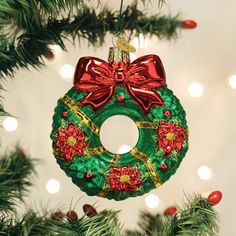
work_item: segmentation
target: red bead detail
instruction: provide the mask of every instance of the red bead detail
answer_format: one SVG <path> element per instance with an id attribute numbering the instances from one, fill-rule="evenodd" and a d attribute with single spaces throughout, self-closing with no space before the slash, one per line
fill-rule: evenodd
<path id="1" fill-rule="evenodd" d="M 66 216 L 68 221 L 73 222 L 78 220 L 78 216 L 76 212 L 73 210 L 71 210 L 67 212 Z"/>
<path id="2" fill-rule="evenodd" d="M 170 206 L 172 207 L 168 207 L 164 212 L 165 215 L 172 215 L 176 214 L 177 210 L 175 206 Z"/>
<path id="3" fill-rule="evenodd" d="M 74 121 L 72 120 L 71 119 L 68 123 L 68 125 L 74 125 Z"/>
<path id="4" fill-rule="evenodd" d="M 131 63 L 123 58 L 119 61 L 114 62 L 110 53 L 110 58 L 108 63 L 101 59 L 93 57 L 84 57 L 80 58 L 75 71 L 74 80 L 74 87 L 78 92 L 82 91 L 88 94 L 81 99 L 81 105 L 89 105 L 95 112 L 104 106 L 109 103 L 115 93 L 117 85 L 125 87 L 127 92 L 130 96 L 145 113 L 149 113 L 154 106 L 160 106 L 164 107 L 165 103 L 158 92 L 158 89 L 166 86 L 165 73 L 160 58 L 155 55 L 148 55 L 140 57 Z"/>
<path id="5" fill-rule="evenodd" d="M 116 100 L 118 100 L 116 101 L 120 103 L 123 102 L 125 100 L 124 96 L 120 95 L 118 96 L 117 96 Z"/>
<path id="6" fill-rule="evenodd" d="M 160 167 L 161 167 L 162 170 L 166 170 L 168 167 L 166 163 L 162 163 Z"/>
<path id="7" fill-rule="evenodd" d="M 85 204 L 83 207 L 83 210 L 86 216 L 87 215 L 88 217 L 92 217 L 98 214 L 97 213 L 97 212 L 95 208 L 89 204 Z"/>
<path id="8" fill-rule="evenodd" d="M 217 204 L 221 201 L 222 197 L 222 193 L 219 191 L 215 191 L 213 192 L 208 196 L 208 200 L 209 204 L 213 206 Z"/>
<path id="9" fill-rule="evenodd" d="M 185 20 L 181 22 L 181 27 L 185 29 L 193 29 L 197 27 L 197 23 L 195 21 L 191 20 Z"/>
<path id="10" fill-rule="evenodd" d="M 61 114 L 62 117 L 65 118 L 69 116 L 67 115 L 69 115 L 67 111 L 63 111 Z"/>
<path id="11" fill-rule="evenodd" d="M 166 118 L 169 118 L 172 114 L 170 110 L 165 110 L 164 115 Z"/>
<path id="12" fill-rule="evenodd" d="M 93 176 L 94 175 L 90 172 L 88 172 L 85 174 L 85 178 L 88 180 L 92 178 Z"/>

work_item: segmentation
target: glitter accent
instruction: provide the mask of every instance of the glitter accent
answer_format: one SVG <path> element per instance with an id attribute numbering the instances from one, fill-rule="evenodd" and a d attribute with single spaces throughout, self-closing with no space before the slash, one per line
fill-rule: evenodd
<path id="1" fill-rule="evenodd" d="M 146 166 L 148 170 L 149 174 L 152 179 L 154 183 L 156 188 L 160 187 L 161 183 L 160 179 L 156 171 L 156 169 L 154 165 L 152 163 L 151 159 L 143 153 L 139 152 L 136 148 L 134 148 L 131 150 L 131 154 L 135 157 L 142 161 L 143 161 L 143 162 Z"/>
<path id="2" fill-rule="evenodd" d="M 72 111 L 70 112 L 73 112 L 81 121 L 81 122 L 91 129 L 91 131 L 92 131 L 99 136 L 99 131 L 100 131 L 98 127 L 91 121 L 89 117 L 78 107 L 76 105 L 72 100 L 71 98 L 66 95 L 60 100 Z"/>

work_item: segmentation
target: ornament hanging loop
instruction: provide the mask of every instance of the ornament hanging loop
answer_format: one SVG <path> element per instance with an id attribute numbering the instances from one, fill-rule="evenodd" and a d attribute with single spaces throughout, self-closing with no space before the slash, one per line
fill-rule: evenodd
<path id="1" fill-rule="evenodd" d="M 127 41 L 123 35 L 123 21 L 125 16 L 126 15 L 122 14 L 123 2 L 123 0 L 121 0 L 120 4 L 120 8 L 119 13 L 117 25 L 117 34 L 116 32 L 115 36 L 117 39 L 117 41 L 115 45 L 114 42 L 114 37 L 112 38 L 112 42 L 114 47 L 118 47 L 120 51 L 121 50 L 127 52 L 135 52 L 136 50 L 133 46 L 128 43 L 130 42 Z"/>
<path id="2" fill-rule="evenodd" d="M 125 16 L 122 14 L 123 2 L 123 0 L 121 0 L 120 5 L 119 15 L 118 20 L 117 29 L 117 33 L 118 35 L 122 34 L 123 30 L 123 20 Z"/>

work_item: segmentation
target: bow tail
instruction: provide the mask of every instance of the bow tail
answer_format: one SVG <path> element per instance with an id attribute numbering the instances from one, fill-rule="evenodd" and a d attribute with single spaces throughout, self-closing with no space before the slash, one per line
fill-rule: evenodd
<path id="1" fill-rule="evenodd" d="M 164 107 L 165 105 L 164 101 L 163 100 L 157 92 L 152 90 L 147 90 L 134 87 L 127 85 L 126 87 L 129 93 L 133 98 L 141 107 L 144 111 L 145 113 L 149 113 L 151 108 L 156 105 Z"/>
<path id="2" fill-rule="evenodd" d="M 105 106 L 110 100 L 114 94 L 115 88 L 114 86 L 105 86 L 95 91 L 88 92 L 90 93 L 78 103 L 81 105 L 90 105 L 94 111 L 95 111 L 101 107 Z"/>

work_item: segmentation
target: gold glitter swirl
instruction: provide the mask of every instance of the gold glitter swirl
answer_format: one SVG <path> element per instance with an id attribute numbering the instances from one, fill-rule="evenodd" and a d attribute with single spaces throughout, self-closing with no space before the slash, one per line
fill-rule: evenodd
<path id="1" fill-rule="evenodd" d="M 107 194 L 107 191 L 103 190 L 99 192 L 98 195 L 100 197 L 105 198 Z"/>
<path id="2" fill-rule="evenodd" d="M 138 128 L 142 128 L 153 129 L 158 129 L 159 125 L 158 123 L 154 123 L 146 121 L 136 121 L 135 123 Z"/>
<path id="3" fill-rule="evenodd" d="M 131 154 L 135 157 L 143 162 L 146 166 L 148 170 L 149 174 L 151 177 L 154 183 L 156 188 L 160 187 L 161 183 L 160 179 L 156 171 L 156 169 L 149 157 L 143 153 L 139 152 L 136 148 L 134 148 L 131 150 Z"/>
<path id="4" fill-rule="evenodd" d="M 117 164 L 120 159 L 120 155 L 118 154 L 114 154 L 114 155 L 110 162 L 109 168 L 113 168 L 117 166 Z M 106 189 L 104 190 L 103 188 L 103 190 L 99 192 L 98 196 L 105 198 L 109 190 L 110 189 Z"/>
<path id="5" fill-rule="evenodd" d="M 95 133 L 95 134 L 99 136 L 99 129 L 90 119 L 73 101 L 69 96 L 65 95 L 61 100 L 70 110 L 72 112 L 81 120 L 81 122 L 91 129 L 91 131 Z"/>
<path id="6" fill-rule="evenodd" d="M 115 154 L 111 160 L 110 164 L 110 168 L 116 167 L 118 162 L 119 162 L 120 158 L 120 155 L 116 154 Z"/>
<path id="7" fill-rule="evenodd" d="M 107 150 L 102 146 L 95 148 L 89 148 L 88 151 L 93 155 L 99 155 L 105 152 Z"/>
<path id="8" fill-rule="evenodd" d="M 53 149 L 53 153 L 56 158 L 63 158 L 61 155 L 60 151 L 59 151 L 55 149 Z"/>

